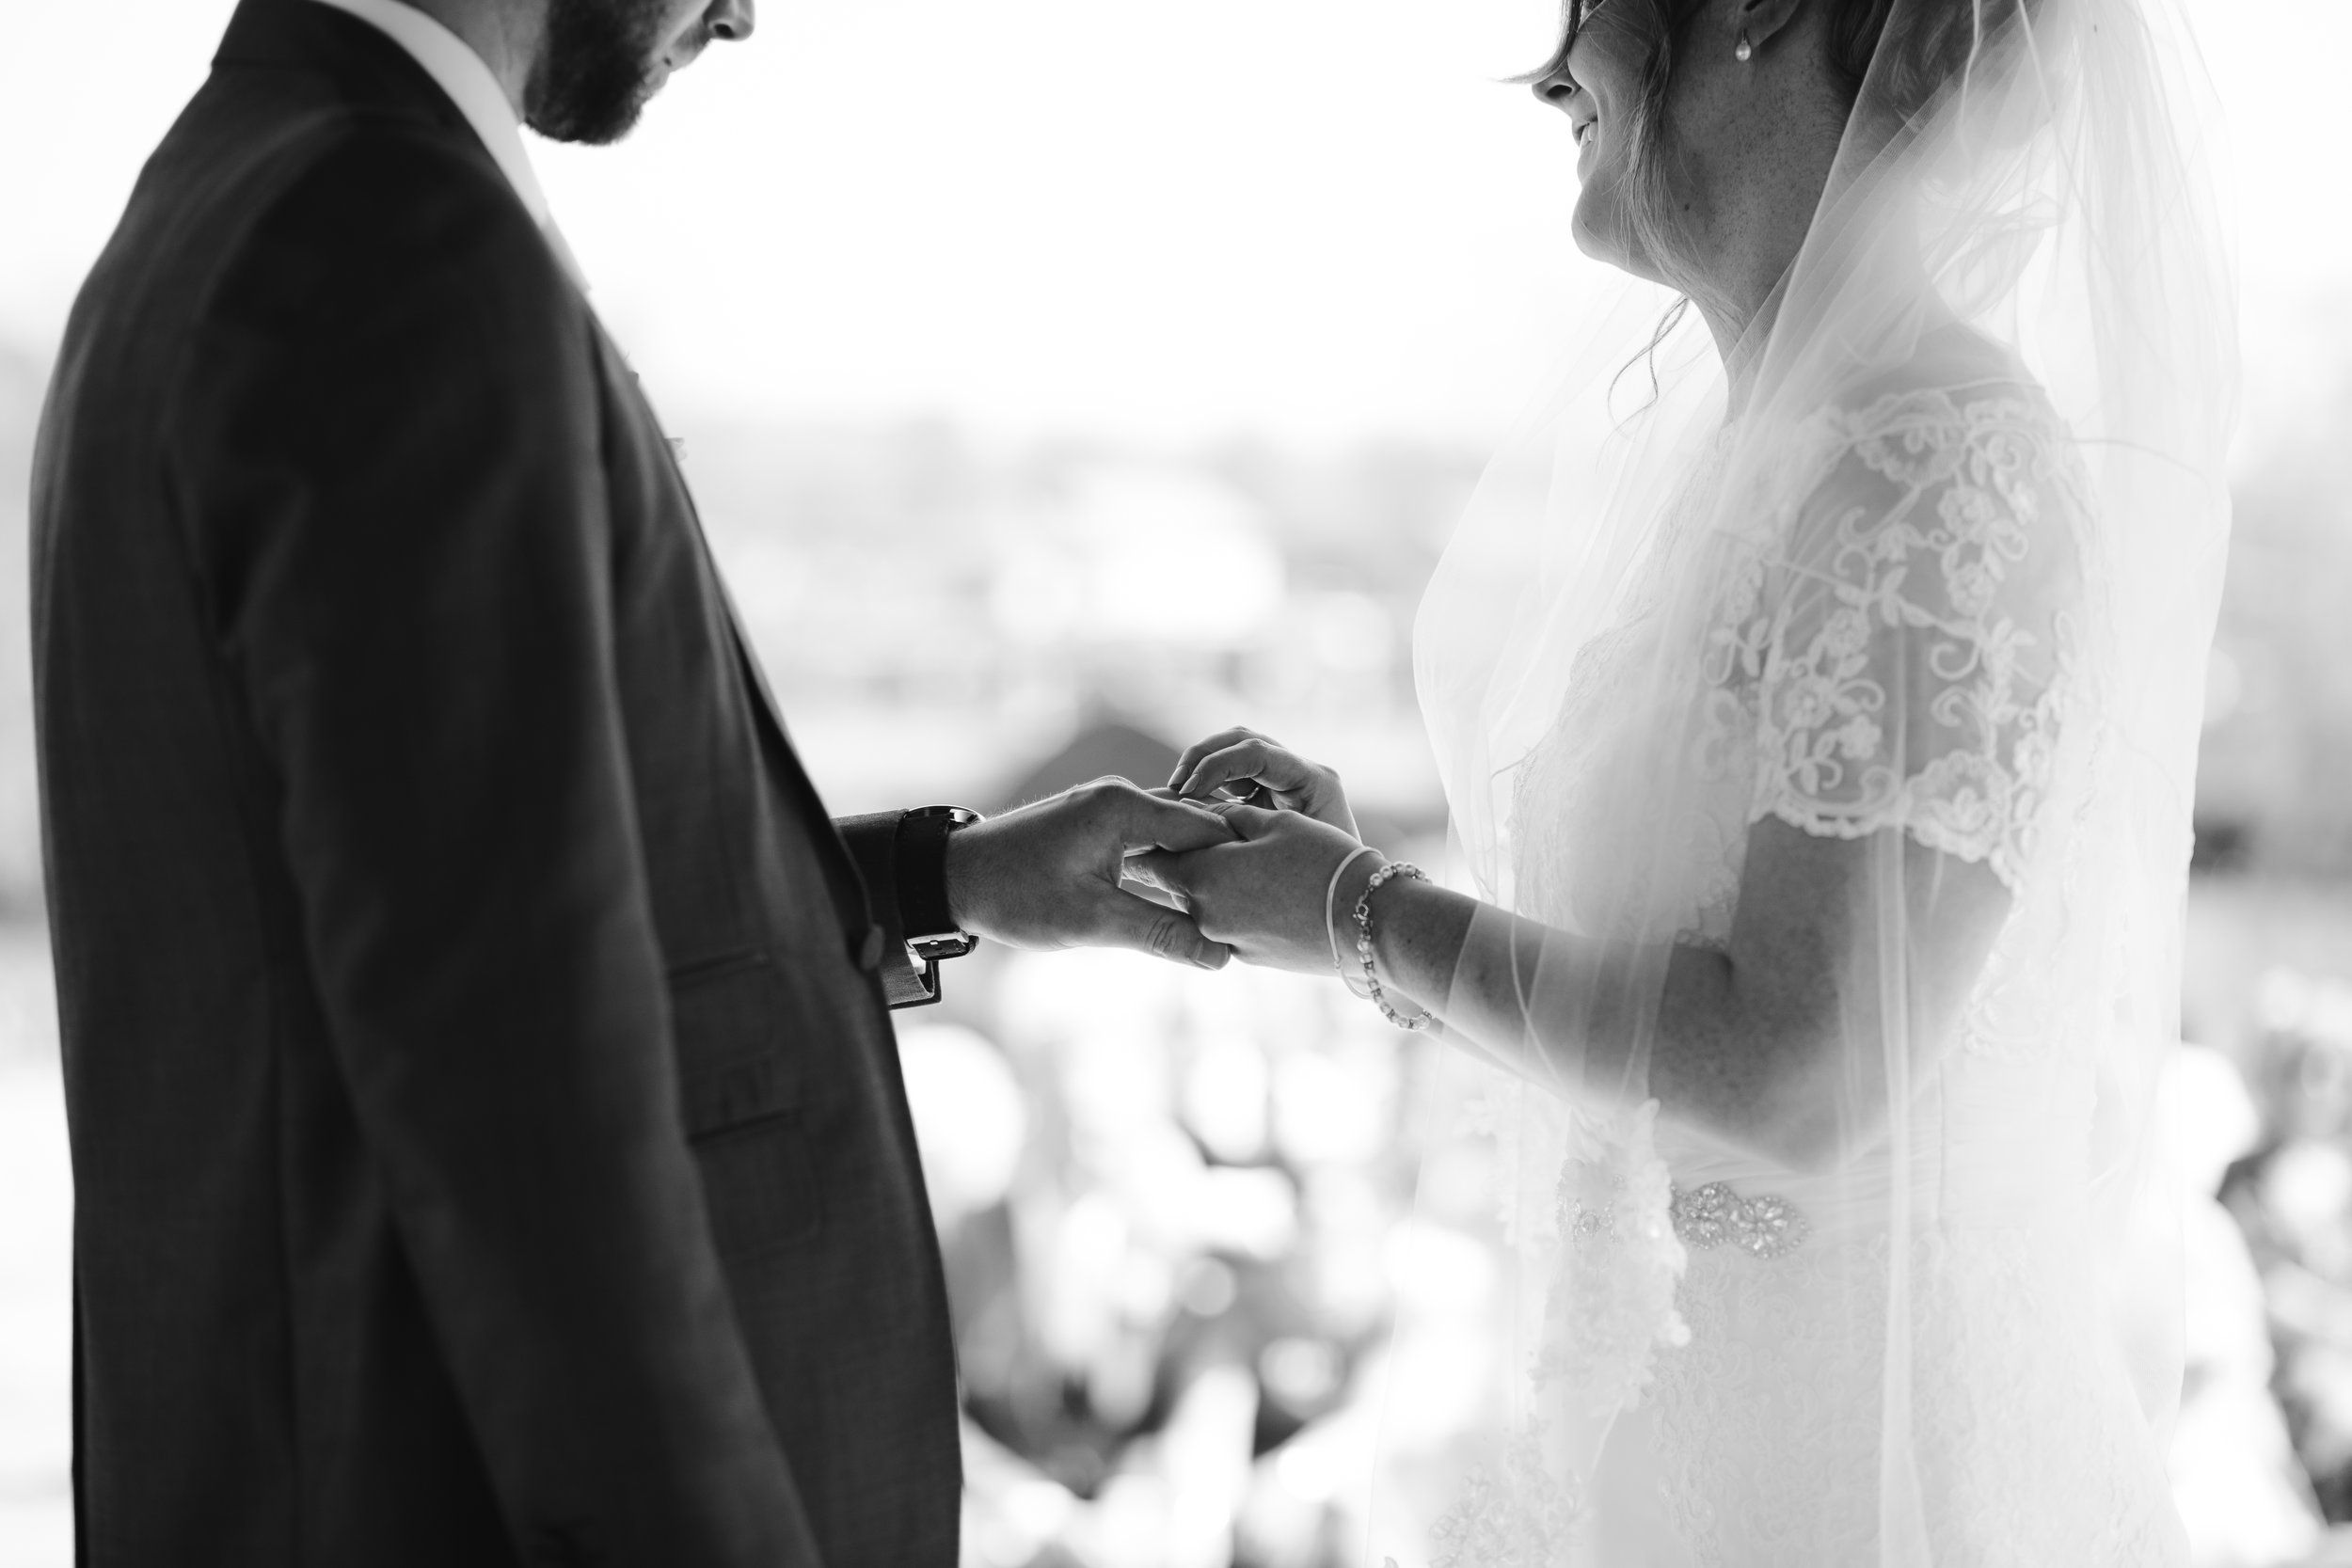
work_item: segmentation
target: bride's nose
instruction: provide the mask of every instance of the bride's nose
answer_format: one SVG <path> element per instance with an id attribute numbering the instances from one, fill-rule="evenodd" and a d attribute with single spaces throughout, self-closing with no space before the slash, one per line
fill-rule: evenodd
<path id="1" fill-rule="evenodd" d="M 1541 101 L 1555 108 L 1565 110 L 1569 101 L 1579 90 L 1577 84 L 1564 68 L 1532 84 L 1532 91 Z"/>

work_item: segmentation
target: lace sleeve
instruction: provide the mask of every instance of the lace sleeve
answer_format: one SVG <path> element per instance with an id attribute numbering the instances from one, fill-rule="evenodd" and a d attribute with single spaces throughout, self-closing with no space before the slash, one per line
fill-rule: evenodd
<path id="1" fill-rule="evenodd" d="M 1776 817 L 1813 834 L 1852 839 L 1898 826 L 1925 846 L 1987 866 L 2016 889 L 2048 790 L 2069 679 L 2074 610 L 2083 584 L 2078 506 L 2061 431 L 2040 400 L 2013 391 L 1964 403 L 1941 390 L 1891 394 L 1858 411 L 1833 411 L 1816 482 L 1776 546 L 1759 557 L 1746 614 L 1723 625 L 1755 721 L 1756 771 L 1749 820 Z"/>

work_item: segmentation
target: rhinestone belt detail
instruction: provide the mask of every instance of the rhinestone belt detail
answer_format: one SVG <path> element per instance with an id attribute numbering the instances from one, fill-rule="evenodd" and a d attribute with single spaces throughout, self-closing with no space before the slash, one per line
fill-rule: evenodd
<path id="1" fill-rule="evenodd" d="M 1708 1250 L 1731 1243 L 1760 1259 L 1776 1259 L 1795 1250 L 1809 1236 L 1810 1224 L 1801 1210 L 1775 1194 L 1742 1198 L 1727 1183 L 1717 1181 L 1688 1191 L 1678 1187 L 1672 1189 L 1670 1210 L 1675 1231 L 1691 1248 Z"/>

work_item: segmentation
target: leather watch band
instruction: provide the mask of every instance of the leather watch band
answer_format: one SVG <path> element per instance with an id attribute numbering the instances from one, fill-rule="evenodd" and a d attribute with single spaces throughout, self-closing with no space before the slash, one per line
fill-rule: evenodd
<path id="1" fill-rule="evenodd" d="M 976 944 L 976 939 L 956 925 L 947 895 L 946 872 L 946 842 L 952 832 L 978 819 L 977 813 L 956 806 L 931 806 L 911 809 L 900 817 L 896 848 L 896 882 L 904 939 L 918 958 L 930 959 L 963 956 Z"/>
<path id="2" fill-rule="evenodd" d="M 931 807 L 911 811 L 889 811 L 839 819 L 834 824 L 864 884 L 865 902 L 880 930 L 880 962 L 874 966 L 888 1007 L 897 1009 L 932 1005 L 940 1000 L 939 961 L 969 952 L 976 941 L 967 933 L 955 929 L 946 894 L 945 844 L 946 834 L 961 823 L 978 819 L 976 814 L 956 807 Z"/>

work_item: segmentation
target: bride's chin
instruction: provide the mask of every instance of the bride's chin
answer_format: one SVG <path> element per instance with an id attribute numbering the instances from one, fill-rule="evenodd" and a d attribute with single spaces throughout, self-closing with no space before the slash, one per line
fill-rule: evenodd
<path id="1" fill-rule="evenodd" d="M 1622 245 L 1613 242 L 1606 228 L 1594 222 L 1581 200 L 1572 215 L 1571 231 L 1576 247 L 1588 259 L 1623 269 L 1627 263 Z"/>
<path id="2" fill-rule="evenodd" d="M 1666 283 L 1664 272 L 1628 231 L 1629 226 L 1617 214 L 1580 200 L 1571 219 L 1571 234 L 1579 251 L 1589 259 L 1649 282 Z"/>

